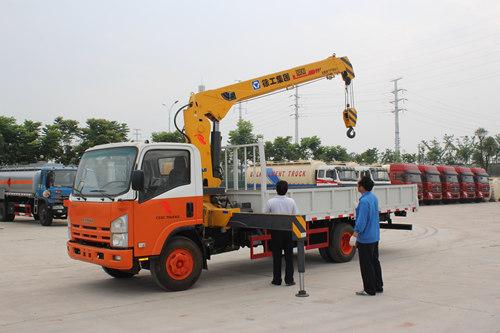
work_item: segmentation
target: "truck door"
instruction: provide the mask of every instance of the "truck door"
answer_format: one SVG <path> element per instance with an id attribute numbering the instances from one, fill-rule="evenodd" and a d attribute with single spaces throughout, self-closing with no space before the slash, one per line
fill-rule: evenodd
<path id="1" fill-rule="evenodd" d="M 170 232 L 179 227 L 187 227 L 202 223 L 202 209 L 203 199 L 196 187 L 201 185 L 195 183 L 194 172 L 200 170 L 193 170 L 193 154 L 187 149 L 152 149 L 145 152 L 140 168 L 144 173 L 145 189 L 139 193 L 138 201 L 134 211 L 134 246 L 137 256 L 156 254 L 160 252 L 164 240 Z"/>

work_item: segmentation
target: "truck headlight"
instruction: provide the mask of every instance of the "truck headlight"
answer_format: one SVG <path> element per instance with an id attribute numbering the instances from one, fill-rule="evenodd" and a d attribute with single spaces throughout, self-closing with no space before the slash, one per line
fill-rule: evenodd
<path id="1" fill-rule="evenodd" d="M 111 222 L 111 233 L 128 233 L 128 215 L 124 215 L 119 217 L 118 218 Z"/>
<path id="2" fill-rule="evenodd" d="M 123 233 L 119 234 L 112 234 L 112 240 L 111 245 L 114 247 L 128 247 L 128 234 L 126 233 Z"/>
<path id="3" fill-rule="evenodd" d="M 128 214 L 121 216 L 111 222 L 111 246 L 116 247 L 128 247 Z"/>
<path id="4" fill-rule="evenodd" d="M 46 191 L 43 191 L 42 195 L 44 196 L 42 197 L 49 198 L 50 196 L 50 192 L 49 190 L 45 190 Z"/>

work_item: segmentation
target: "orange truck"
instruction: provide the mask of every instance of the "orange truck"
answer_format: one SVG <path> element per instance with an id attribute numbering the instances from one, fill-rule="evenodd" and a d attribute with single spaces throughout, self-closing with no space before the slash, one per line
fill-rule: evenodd
<path id="1" fill-rule="evenodd" d="M 248 247 L 253 258 L 269 256 L 270 230 L 289 230 L 306 249 L 318 249 L 326 261 L 347 262 L 353 257 L 356 249 L 349 246 L 349 238 L 353 232 L 355 205 L 358 195 L 354 187 L 333 188 L 291 189 L 289 195 L 295 198 L 301 214 L 296 216 L 263 214 L 263 206 L 273 191 L 267 189 L 265 152 L 263 144 L 224 148 L 223 162 L 219 124 L 232 106 L 241 101 L 282 89 L 290 88 L 309 81 L 341 75 L 347 87 L 354 75 L 349 59 L 332 56 L 324 60 L 216 89 L 193 94 L 188 103 L 177 111 L 173 120 L 177 129 L 185 136 L 187 143 L 119 143 L 92 147 L 83 154 L 78 167 L 72 194 L 66 204 L 68 208 L 68 232 L 67 253 L 73 259 L 101 266 L 107 274 L 117 278 L 132 277 L 142 269 L 149 270 L 159 287 L 172 291 L 186 290 L 196 282 L 211 256 Z M 377 187 L 380 197 L 381 217 L 384 227 L 398 229 L 411 229 L 411 224 L 392 224 L 391 214 L 403 215 L 418 208 L 415 185 Z M 233 181 L 233 189 L 225 188 L 223 181 L 244 179 L 245 169 L 261 167 L 260 189 L 239 189 L 239 181 Z M 349 137 L 354 137 L 356 113 L 351 102 L 342 113 Z M 184 130 L 178 129 L 176 118 L 182 110 L 184 115 Z M 299 265 L 299 282 L 303 291 L 303 265 Z M 238 149 L 246 148 L 244 153 L 238 155 Z"/>

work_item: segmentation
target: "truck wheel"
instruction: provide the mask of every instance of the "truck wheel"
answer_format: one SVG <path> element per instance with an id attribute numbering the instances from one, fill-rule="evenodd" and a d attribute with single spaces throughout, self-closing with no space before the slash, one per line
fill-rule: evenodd
<path id="1" fill-rule="evenodd" d="M 14 221 L 15 217 L 15 214 L 8 214 L 7 211 L 7 204 L 5 203 L 0 203 L 0 221 L 5 222 L 10 222 Z"/>
<path id="2" fill-rule="evenodd" d="M 41 204 L 40 206 L 39 204 L 38 211 L 39 221 L 42 226 L 49 226 L 52 224 L 53 218 L 52 212 L 51 212 L 46 204 Z"/>
<path id="3" fill-rule="evenodd" d="M 320 254 L 323 259 L 328 262 L 335 262 L 339 263 L 343 262 L 347 262 L 351 260 L 355 254 L 356 250 L 355 247 L 351 247 L 349 244 L 349 240 L 352 235 L 354 231 L 353 227 L 349 224 L 345 223 L 336 223 L 332 229 L 330 237 L 330 243 L 329 247 L 319 249 Z"/>
<path id="4" fill-rule="evenodd" d="M 130 278 L 139 273 L 137 269 L 127 270 L 122 270 L 114 269 L 102 266 L 103 270 L 109 275 L 115 278 L 122 279 L 126 278 Z"/>
<path id="5" fill-rule="evenodd" d="M 188 289 L 195 283 L 201 274 L 202 266 L 202 253 L 198 245 L 189 238 L 179 236 L 172 239 L 164 247 L 159 257 L 152 260 L 150 270 L 154 280 L 161 288 L 170 291 L 180 291 Z"/>

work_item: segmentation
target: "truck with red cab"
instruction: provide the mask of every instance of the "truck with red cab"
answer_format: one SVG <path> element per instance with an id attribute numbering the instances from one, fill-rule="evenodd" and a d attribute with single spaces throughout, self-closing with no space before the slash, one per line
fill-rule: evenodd
<path id="1" fill-rule="evenodd" d="M 485 169 L 477 167 L 472 167 L 471 172 L 473 173 L 473 177 L 475 185 L 476 193 L 476 201 L 478 202 L 485 201 L 489 201 L 491 196 L 490 191 L 490 187 L 488 178 L 489 176 Z"/>
<path id="2" fill-rule="evenodd" d="M 385 167 L 389 173 L 391 184 L 399 185 L 406 184 L 416 184 L 418 189 L 418 200 L 421 201 L 423 200 L 423 190 L 421 174 L 420 170 L 416 164 L 400 163 L 393 163 Z"/>
<path id="3" fill-rule="evenodd" d="M 476 192 L 474 180 L 474 175 L 469 167 L 461 166 L 455 166 L 455 169 L 458 175 L 458 179 L 460 188 L 460 201 L 465 202 L 475 201 L 476 197 Z"/>
<path id="4" fill-rule="evenodd" d="M 439 203 L 442 198 L 442 188 L 441 184 L 440 173 L 436 166 L 430 165 L 418 165 L 418 167 L 421 172 L 422 183 L 423 193 L 423 201 L 427 203 Z"/>
<path id="5" fill-rule="evenodd" d="M 458 180 L 458 174 L 454 167 L 445 165 L 438 165 L 436 167 L 440 174 L 442 191 L 442 199 L 443 203 L 456 202 L 460 200 L 460 186 Z"/>

